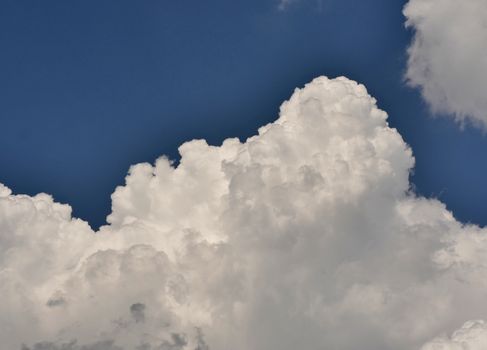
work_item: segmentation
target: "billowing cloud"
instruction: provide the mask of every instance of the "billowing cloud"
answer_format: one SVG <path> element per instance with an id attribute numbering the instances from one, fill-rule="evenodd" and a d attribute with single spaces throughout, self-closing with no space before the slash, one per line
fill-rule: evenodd
<path id="1" fill-rule="evenodd" d="M 461 329 L 454 332 L 451 338 L 445 337 L 437 338 L 423 346 L 421 350 L 482 350 L 487 348 L 487 326 L 484 321 L 470 321 L 464 324 Z"/>
<path id="2" fill-rule="evenodd" d="M 414 30 L 414 39 L 408 50 L 409 56 L 407 74 L 407 79 L 411 85 L 420 88 L 423 96 L 434 112 L 446 113 L 451 115 L 462 124 L 469 119 L 474 125 L 487 128 L 487 5 L 485 0 L 472 0 L 459 2 L 455 0 L 410 0 L 403 10 L 407 20 L 406 25 Z"/>
<path id="3" fill-rule="evenodd" d="M 416 196 L 410 191 L 409 174 L 414 164 L 413 154 L 396 130 L 388 126 L 386 113 L 378 109 L 365 87 L 347 79 L 320 77 L 295 92 L 281 107 L 280 117 L 244 142 L 229 138 L 220 146 L 211 146 L 199 139 L 180 146 L 181 160 L 177 167 L 163 156 L 153 165 L 144 163 L 131 167 L 125 186 L 115 189 L 109 224 L 94 233 L 86 223 L 71 216 L 70 206 L 58 204 L 46 193 L 35 196 L 14 195 L 5 187 L 0 185 L 0 340 L 6 349 L 53 350 L 271 350 L 326 349 L 402 350 L 433 346 L 430 340 L 450 332 L 466 321 L 486 318 L 487 269 L 487 235 L 482 228 L 457 222 L 441 202 Z"/>

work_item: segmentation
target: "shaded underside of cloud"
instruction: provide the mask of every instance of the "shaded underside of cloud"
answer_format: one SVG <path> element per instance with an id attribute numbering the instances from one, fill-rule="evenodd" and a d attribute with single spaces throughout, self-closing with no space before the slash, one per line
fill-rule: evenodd
<path id="1" fill-rule="evenodd" d="M 378 109 L 365 87 L 343 77 L 335 79 L 320 77 L 295 92 L 281 107 L 279 118 L 244 142 L 229 138 L 220 146 L 210 146 L 203 140 L 194 140 L 180 146 L 181 161 L 176 168 L 165 156 L 153 164 L 137 164 L 130 169 L 125 185 L 116 189 L 112 196 L 112 211 L 107 225 L 94 233 L 86 222 L 72 217 L 70 206 L 56 203 L 50 195 L 16 195 L 0 184 L 0 281 L 0 339 L 6 348 L 37 350 L 238 350 L 353 349 L 376 350 L 437 349 L 455 349 L 462 335 L 484 327 L 482 321 L 468 323 L 451 337 L 445 337 L 467 321 L 486 318 L 486 230 L 457 222 L 441 202 L 416 196 L 410 191 L 409 174 L 415 162 L 411 151 L 396 130 L 388 126 L 386 113 Z"/>
<path id="2" fill-rule="evenodd" d="M 406 77 L 411 85 L 420 88 L 423 96 L 434 112 L 445 113 L 450 115 L 462 124 L 468 121 L 485 129 L 487 125 L 487 6 L 486 0 L 472 0 L 459 2 L 455 0 L 410 0 L 404 8 L 404 14 L 407 19 L 406 25 L 414 30 L 413 42 L 408 50 L 409 59 Z"/>

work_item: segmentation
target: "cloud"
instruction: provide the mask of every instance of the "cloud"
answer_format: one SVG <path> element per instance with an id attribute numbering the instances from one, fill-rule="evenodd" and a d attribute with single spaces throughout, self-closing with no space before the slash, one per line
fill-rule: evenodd
<path id="1" fill-rule="evenodd" d="M 443 337 L 437 338 L 423 346 L 421 350 L 482 350 L 487 348 L 487 326 L 485 322 L 480 320 L 481 321 L 470 321 L 464 324 L 461 329 L 455 331 L 451 337 Z"/>
<path id="2" fill-rule="evenodd" d="M 308 4 L 311 2 L 307 0 L 279 0 L 277 5 L 277 9 L 280 11 L 285 11 L 289 9 L 292 6 L 299 4 Z M 315 5 L 317 11 L 320 12 L 322 11 L 325 5 L 323 0 L 316 0 L 310 3 Z"/>
<path id="3" fill-rule="evenodd" d="M 56 203 L 49 195 L 15 195 L 0 185 L 0 339 L 6 348 L 82 350 L 237 350 L 354 349 L 375 350 L 420 348 L 440 334 L 448 333 L 468 320 L 485 318 L 487 238 L 485 229 L 457 222 L 441 202 L 416 196 L 410 191 L 409 174 L 415 162 L 411 150 L 395 129 L 388 127 L 386 113 L 378 109 L 365 87 L 347 79 L 319 77 L 295 92 L 290 99 L 282 104 L 278 120 L 260 128 L 257 134 L 244 142 L 229 138 L 220 146 L 210 146 L 203 140 L 189 141 L 180 147 L 181 160 L 177 167 L 163 156 L 153 164 L 137 164 L 130 169 L 125 186 L 118 187 L 112 195 L 112 211 L 107 225 L 94 233 L 86 223 L 71 216 L 71 207 Z"/>
<path id="4" fill-rule="evenodd" d="M 414 35 L 412 43 L 408 50 L 409 55 L 407 72 L 406 76 L 410 85 L 420 88 L 422 95 L 434 112 L 450 114 L 455 120 L 463 124 L 467 121 L 485 129 L 487 125 L 487 10 L 485 0 L 475 0 L 463 1 L 461 5 L 455 0 L 410 0 L 404 8 L 404 14 L 407 18 L 406 25 L 414 30 Z"/>
<path id="5" fill-rule="evenodd" d="M 291 4 L 297 1 L 295 0 L 280 0 L 278 5 L 278 9 L 282 11 L 286 10 L 290 4 Z"/>

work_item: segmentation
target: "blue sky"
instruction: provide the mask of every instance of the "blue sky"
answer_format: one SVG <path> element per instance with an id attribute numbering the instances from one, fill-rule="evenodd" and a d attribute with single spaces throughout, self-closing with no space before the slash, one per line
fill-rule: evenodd
<path id="1" fill-rule="evenodd" d="M 484 181 L 487 176 L 487 139 L 482 130 L 460 126 L 450 119 L 434 117 L 417 91 L 405 85 L 406 51 L 413 33 L 404 27 L 402 11 L 405 1 L 387 0 L 358 1 L 354 0 L 304 0 L 292 3 L 283 10 L 279 10 L 277 1 L 125 1 L 26 1 L 2 0 L 0 15 L 0 113 L 1 130 L 0 147 L 0 181 L 13 189 L 15 193 L 51 192 L 58 201 L 72 204 L 75 216 L 88 220 L 95 227 L 103 223 L 110 210 L 110 195 L 116 186 L 122 184 L 129 165 L 145 161 L 152 162 L 163 153 L 177 160 L 177 148 L 182 142 L 195 138 L 204 138 L 214 145 L 226 138 L 238 136 L 242 139 L 254 134 L 258 127 L 276 119 L 280 103 L 289 97 L 295 88 L 320 75 L 332 77 L 343 75 L 365 84 L 382 109 L 388 112 L 390 124 L 398 130 L 414 152 L 416 165 L 412 179 L 418 193 L 440 198 L 461 221 L 487 225 L 483 207 L 487 194 Z"/>

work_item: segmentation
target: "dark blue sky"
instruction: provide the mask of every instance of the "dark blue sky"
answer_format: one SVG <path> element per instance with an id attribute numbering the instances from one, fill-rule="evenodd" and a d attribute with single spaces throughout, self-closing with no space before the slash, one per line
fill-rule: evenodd
<path id="1" fill-rule="evenodd" d="M 487 198 L 487 137 L 480 131 L 468 128 L 462 130 L 449 119 L 432 117 L 418 93 L 404 85 L 405 53 L 411 34 L 404 29 L 402 11 L 405 0 L 299 0 L 284 11 L 277 11 L 277 0 L 209 1 L 125 0 L 48 0 L 38 1 L 0 0 L 0 181 L 13 189 L 15 193 L 51 192 L 58 201 L 71 204 L 75 215 L 87 220 L 95 227 L 103 223 L 110 210 L 110 196 L 116 185 L 122 184 L 129 165 L 153 160 L 164 153 L 177 160 L 177 147 L 186 140 L 204 138 L 216 145 L 229 136 L 245 138 L 255 133 L 258 127 L 276 118 L 280 103 L 291 95 L 293 89 L 320 75 L 334 76 L 343 75 L 365 84 L 370 92 L 390 115 L 390 124 L 397 128 L 413 149 L 417 162 L 413 179 L 418 193 L 439 198 L 463 221 L 487 225 L 484 203 Z"/>

